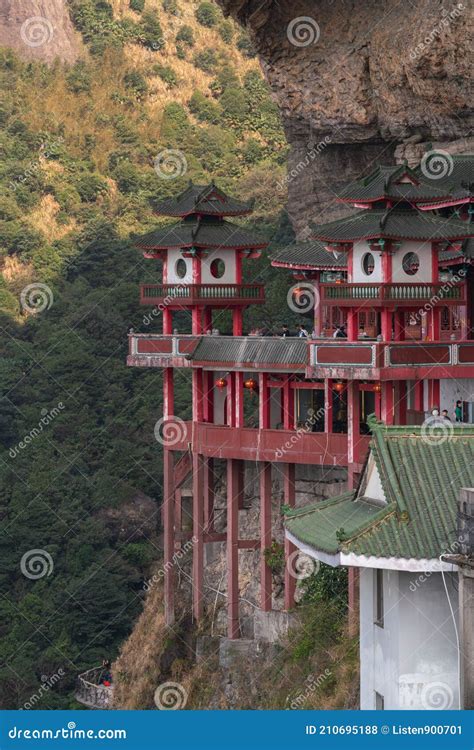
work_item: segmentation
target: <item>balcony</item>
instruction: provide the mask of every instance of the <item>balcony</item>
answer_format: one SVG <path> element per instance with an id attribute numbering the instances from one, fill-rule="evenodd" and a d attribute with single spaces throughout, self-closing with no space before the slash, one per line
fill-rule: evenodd
<path id="1" fill-rule="evenodd" d="M 321 302 L 326 305 L 353 306 L 360 302 L 364 306 L 374 307 L 384 305 L 391 302 L 398 307 L 402 306 L 411 307 L 429 302 L 431 306 L 439 304 L 446 305 L 460 305 L 466 302 L 465 283 L 453 284 L 446 282 L 438 283 L 403 283 L 395 284 L 375 283 L 361 284 L 353 283 L 331 284 L 320 284 Z"/>
<path id="2" fill-rule="evenodd" d="M 221 458 L 233 458 L 251 461 L 265 461 L 287 463 L 312 464 L 327 466 L 348 466 L 348 435 L 341 433 L 313 433 L 301 428 L 292 430 L 272 429 L 239 428 L 205 423 L 179 422 L 179 441 L 173 441 L 172 450 L 188 450 L 190 446 L 192 450 L 208 457 Z M 355 461 L 362 464 L 365 459 L 370 441 L 369 436 L 361 435 L 357 441 Z"/>
<path id="3" fill-rule="evenodd" d="M 391 380 L 456 377 L 461 378 L 474 377 L 474 341 L 469 341 L 403 342 L 348 342 L 340 339 L 332 341 L 317 340 L 309 342 L 306 378 L 319 378 L 324 377 L 350 379 Z"/>
<path id="4" fill-rule="evenodd" d="M 244 306 L 254 304 L 261 304 L 265 302 L 265 295 L 264 284 L 259 283 L 249 284 L 181 284 L 145 284 L 140 286 L 140 304 L 145 305 L 150 305 L 154 306 L 163 305 L 171 309 L 188 308 L 195 305 L 210 305 L 217 307 Z"/>

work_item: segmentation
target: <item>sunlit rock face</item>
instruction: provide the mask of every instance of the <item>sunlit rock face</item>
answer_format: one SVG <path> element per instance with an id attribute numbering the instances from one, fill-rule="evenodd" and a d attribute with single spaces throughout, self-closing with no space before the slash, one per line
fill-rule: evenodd
<path id="1" fill-rule="evenodd" d="M 38 59 L 50 64 L 56 59 L 66 62 L 73 62 L 79 54 L 81 49 L 80 35 L 75 32 L 69 16 L 66 0 L 0 0 L 0 45 L 11 47 L 26 59 Z"/>
<path id="2" fill-rule="evenodd" d="M 444 142 L 462 138 L 472 132 L 472 121 L 469 117 L 470 83 L 469 64 L 472 46 L 469 29 L 469 4 L 426 0 L 413 3 L 395 0 L 218 0 L 219 6 L 249 30 L 281 112 L 287 137 L 290 144 L 289 172 L 296 175 L 289 180 L 289 211 L 295 228 L 301 235 L 309 218 L 318 217 L 324 205 L 325 215 L 342 213 L 334 199 L 341 185 L 359 174 L 373 162 L 392 163 L 396 146 L 407 141 Z"/>

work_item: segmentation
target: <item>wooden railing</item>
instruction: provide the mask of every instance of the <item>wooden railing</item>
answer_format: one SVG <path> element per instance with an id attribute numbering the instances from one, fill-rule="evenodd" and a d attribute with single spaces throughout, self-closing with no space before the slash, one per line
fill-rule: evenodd
<path id="1" fill-rule="evenodd" d="M 140 290 L 141 304 L 164 304 L 172 306 L 175 302 L 178 306 L 180 302 L 189 305 L 208 302 L 221 305 L 230 304 L 250 304 L 263 303 L 265 299 L 264 285 L 260 283 L 248 284 L 190 284 L 179 283 L 175 284 L 143 284 Z"/>
<path id="2" fill-rule="evenodd" d="M 430 301 L 434 305 L 438 304 L 457 303 L 464 301 L 465 297 L 465 287 L 464 283 L 456 284 L 446 283 L 409 283 L 389 284 L 381 283 L 361 284 L 357 283 L 325 284 L 320 285 L 321 298 L 324 303 L 333 304 L 350 303 L 360 301 L 371 301 L 378 303 L 389 301 L 401 303 L 417 303 Z"/>
<path id="3" fill-rule="evenodd" d="M 83 673 L 78 677 L 75 695 L 77 701 L 90 708 L 97 709 L 107 709 L 111 708 L 113 696 L 113 687 L 100 684 L 105 672 L 104 668 L 101 666 L 89 670 Z"/>

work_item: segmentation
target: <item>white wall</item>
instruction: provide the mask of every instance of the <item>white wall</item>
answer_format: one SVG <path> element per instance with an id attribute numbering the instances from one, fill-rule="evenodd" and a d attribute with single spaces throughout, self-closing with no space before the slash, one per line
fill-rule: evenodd
<path id="1" fill-rule="evenodd" d="M 381 253 L 378 251 L 372 251 L 366 241 L 356 241 L 353 246 L 353 282 L 361 283 L 378 283 L 382 281 Z M 362 271 L 362 260 L 364 255 L 369 252 L 374 256 L 374 270 L 372 274 L 368 276 Z"/>
<path id="2" fill-rule="evenodd" d="M 183 258 L 182 254 L 180 249 L 169 249 L 167 256 L 168 260 L 167 269 L 167 283 L 172 284 L 177 283 L 188 284 L 192 283 L 192 258 Z M 176 273 L 175 267 L 177 260 L 182 258 L 187 266 L 187 272 L 185 278 L 180 278 Z"/>
<path id="3" fill-rule="evenodd" d="M 412 241 L 405 241 L 392 257 L 392 276 L 393 282 L 412 283 L 420 282 L 424 283 L 433 281 L 432 276 L 432 264 L 431 241 L 420 242 Z M 403 257 L 410 252 L 415 252 L 419 258 L 419 268 L 416 274 L 410 275 L 405 272 L 402 265 Z"/>
<path id="4" fill-rule="evenodd" d="M 474 402 L 474 378 L 464 379 L 449 378 L 440 380 L 440 398 L 441 402 L 440 409 L 447 409 L 451 418 L 454 419 L 453 413 L 457 399 L 469 402 Z"/>
<path id="5" fill-rule="evenodd" d="M 236 283 L 236 251 L 232 250 L 215 250 L 208 255 L 202 262 L 201 279 L 202 283 L 211 283 L 215 284 L 224 283 Z M 225 264 L 225 270 L 223 276 L 219 278 L 214 277 L 211 273 L 211 262 L 216 259 L 222 259 Z"/>
<path id="6" fill-rule="evenodd" d="M 384 628 L 374 625 L 374 569 L 362 568 L 360 579 L 360 647 L 361 669 L 361 709 L 375 709 L 375 691 L 384 697 L 385 709 L 431 709 L 443 704 L 445 708 L 457 708 L 459 704 L 456 637 L 442 580 L 441 573 L 421 574 L 388 570 L 383 570 L 384 590 Z M 445 573 L 453 609 L 457 613 L 457 595 L 453 585 L 457 574 Z"/>
<path id="7" fill-rule="evenodd" d="M 397 249 L 392 257 L 392 276 L 393 282 L 405 283 L 414 282 L 420 282 L 424 283 L 432 281 L 432 265 L 431 242 L 406 241 Z M 379 283 L 383 281 L 382 274 L 381 251 L 372 251 L 366 241 L 356 241 L 353 248 L 353 281 L 359 283 Z M 416 274 L 410 275 L 403 270 L 402 261 L 405 254 L 411 252 L 416 252 L 420 260 L 419 268 Z M 362 269 L 362 259 L 367 252 L 371 252 L 374 258 L 374 270 L 372 274 L 367 276 Z"/>

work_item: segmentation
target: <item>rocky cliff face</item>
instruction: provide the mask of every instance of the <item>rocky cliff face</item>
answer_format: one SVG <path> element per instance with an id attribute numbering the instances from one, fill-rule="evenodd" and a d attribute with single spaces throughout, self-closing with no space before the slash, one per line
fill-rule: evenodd
<path id="1" fill-rule="evenodd" d="M 30 59 L 39 59 L 47 63 L 51 63 L 57 58 L 65 62 L 74 62 L 81 50 L 81 42 L 80 37 L 74 30 L 68 13 L 66 0 L 0 0 L 0 45 L 13 48 L 23 57 Z"/>
<path id="2" fill-rule="evenodd" d="M 333 200 L 341 185 L 360 173 L 374 161 L 393 162 L 396 147 L 408 141 L 449 141 L 467 136 L 473 126 L 469 116 L 469 61 L 472 44 L 469 34 L 469 3 L 433 0 L 410 3 L 393 0 L 227 0 L 218 0 L 221 7 L 249 30 L 280 109 L 291 150 L 289 161 L 289 208 L 293 223 L 299 234 L 303 232 L 309 218 L 318 218 L 322 207 L 335 215 L 341 210 Z"/>

